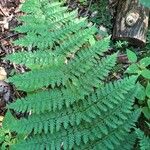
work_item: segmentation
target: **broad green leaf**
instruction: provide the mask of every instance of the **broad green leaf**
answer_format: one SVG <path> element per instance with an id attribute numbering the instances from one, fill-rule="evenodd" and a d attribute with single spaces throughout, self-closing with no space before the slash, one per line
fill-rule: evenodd
<path id="1" fill-rule="evenodd" d="M 150 0 L 140 0 L 140 3 L 146 7 L 150 8 Z"/>
<path id="2" fill-rule="evenodd" d="M 128 49 L 127 50 L 127 56 L 130 62 L 133 63 L 137 62 L 137 58 L 136 54 L 132 51 Z"/>
<path id="3" fill-rule="evenodd" d="M 137 64 L 131 64 L 127 69 L 125 72 L 131 74 L 139 74 L 140 72 L 140 70 Z"/>
<path id="4" fill-rule="evenodd" d="M 140 66 L 142 67 L 146 67 L 150 65 L 150 57 L 146 57 L 140 60 Z"/>
<path id="5" fill-rule="evenodd" d="M 138 82 L 136 85 L 137 88 L 136 95 L 135 97 L 139 100 L 143 101 L 144 100 L 145 100 L 146 95 L 145 91 L 145 87 Z"/>
<path id="6" fill-rule="evenodd" d="M 146 87 L 146 96 L 150 98 L 150 84 L 149 81 Z"/>
<path id="7" fill-rule="evenodd" d="M 142 76 L 147 79 L 150 79 L 150 70 L 146 69 L 144 69 L 141 73 Z"/>
<path id="8" fill-rule="evenodd" d="M 150 119 L 150 109 L 147 107 L 143 107 L 142 112 L 143 112 L 145 117 L 148 119 Z"/>

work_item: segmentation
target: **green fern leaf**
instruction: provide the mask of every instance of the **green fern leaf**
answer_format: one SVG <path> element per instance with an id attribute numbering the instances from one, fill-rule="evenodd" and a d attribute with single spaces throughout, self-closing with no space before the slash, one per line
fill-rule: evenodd
<path id="1" fill-rule="evenodd" d="M 139 142 L 140 148 L 142 150 L 149 150 L 150 148 L 150 138 L 144 134 L 144 132 L 139 129 L 136 129 L 136 133 L 140 141 L 139 140 L 140 144 Z"/>
<path id="2" fill-rule="evenodd" d="M 15 29 L 18 32 L 23 33 L 23 37 L 14 42 L 14 43 L 23 47 L 25 51 L 9 55 L 5 58 L 14 63 L 24 65 L 30 70 L 21 74 L 16 74 L 8 79 L 19 90 L 26 92 L 26 96 L 7 106 L 10 109 L 14 111 L 28 114 L 26 118 L 23 117 L 18 119 L 11 115 L 11 122 L 8 128 L 19 136 L 23 137 L 10 147 L 13 150 L 51 150 L 88 149 L 105 150 L 122 148 L 125 150 L 130 148 L 134 141 L 132 138 L 125 147 L 121 146 L 127 141 L 127 137 L 134 126 L 140 113 L 140 110 L 133 111 L 133 106 L 135 94 L 135 82 L 137 77 L 133 76 L 129 78 L 125 78 L 114 82 L 106 82 L 111 71 L 115 65 L 117 60 L 117 53 L 109 55 L 108 51 L 110 41 L 110 37 L 100 40 L 95 39 L 98 29 L 94 26 L 88 28 L 88 22 L 83 18 L 78 19 L 77 11 L 69 12 L 66 7 L 61 6 L 61 3 L 49 3 L 49 0 L 27 0 L 23 5 L 22 10 L 26 14 L 19 19 L 24 23 Z"/>

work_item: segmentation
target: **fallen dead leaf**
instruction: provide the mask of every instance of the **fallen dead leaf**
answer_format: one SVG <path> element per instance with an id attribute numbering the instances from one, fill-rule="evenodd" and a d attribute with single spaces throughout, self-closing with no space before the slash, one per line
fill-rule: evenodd
<path id="1" fill-rule="evenodd" d="M 2 116 L 0 116 L 0 122 L 2 122 L 4 117 Z"/>
<path id="2" fill-rule="evenodd" d="M 4 68 L 2 67 L 0 67 L 0 80 L 3 81 L 7 78 L 7 74 Z"/>
<path id="3" fill-rule="evenodd" d="M 0 116 L 0 127 L 2 127 L 2 122 L 4 117 L 2 116 Z"/>
<path id="4" fill-rule="evenodd" d="M 1 25 L 4 31 L 4 29 L 8 30 L 9 28 L 9 23 L 12 19 L 14 15 L 12 13 L 10 16 L 6 17 L 3 18 L 3 21 L 0 21 L 0 25 Z"/>
<path id="5" fill-rule="evenodd" d="M 0 5 L 0 11 L 5 17 L 9 16 L 9 12 L 8 12 L 7 8 L 5 8 Z"/>

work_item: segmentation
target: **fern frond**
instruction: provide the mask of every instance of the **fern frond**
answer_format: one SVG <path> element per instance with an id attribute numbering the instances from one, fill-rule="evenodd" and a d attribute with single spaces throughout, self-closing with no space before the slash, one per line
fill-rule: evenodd
<path id="1" fill-rule="evenodd" d="M 28 112 L 32 111 L 35 112 L 40 113 L 40 111 L 49 110 L 49 111 L 53 110 L 54 111 L 58 109 L 60 109 L 65 105 L 68 107 L 76 101 L 76 102 L 80 99 L 82 99 L 86 96 L 90 94 L 89 92 L 91 92 L 94 90 L 93 87 L 99 87 L 100 85 L 100 80 L 103 80 L 108 74 L 108 73 L 110 70 L 115 64 L 116 58 L 116 54 L 114 55 L 107 57 L 109 58 L 104 58 L 100 64 L 96 68 L 92 68 L 88 73 L 87 75 L 85 74 L 81 79 L 77 80 L 74 79 L 72 84 L 70 85 L 71 84 L 66 85 L 66 88 L 63 88 L 59 90 L 55 89 L 48 92 L 49 91 L 40 92 L 35 94 L 27 95 L 29 96 L 23 99 L 25 100 L 17 100 L 16 103 L 14 103 L 10 104 L 10 108 L 14 109 L 17 111 L 23 112 L 28 111 Z M 29 90 L 29 86 L 31 86 L 32 81 L 30 81 L 28 86 L 27 89 L 28 90 Z M 33 103 L 35 103 L 34 99 L 37 99 L 35 100 L 39 102 L 35 104 Z M 42 105 L 42 109 L 36 109 L 40 107 L 41 107 Z M 129 79 L 131 83 L 133 83 L 131 79 Z M 21 82 L 17 85 L 20 86 L 21 84 Z M 23 88 L 25 88 L 25 85 L 22 85 Z M 15 81 L 14 79 L 16 86 L 16 78 Z M 89 80 L 87 81 L 86 79 L 88 78 Z M 93 77 L 97 77 L 98 78 L 93 78 Z M 131 88 L 133 87 L 130 84 Z M 35 86 L 34 82 L 33 85 L 34 86 Z M 19 76 L 22 77 L 22 75 Z M 21 81 L 20 79 L 18 80 Z M 74 92 L 74 96 L 73 94 Z M 56 100 L 57 98 L 57 102 Z"/>
<path id="2" fill-rule="evenodd" d="M 56 85 L 65 84 L 66 80 L 68 79 L 64 71 L 64 69 L 60 69 L 61 65 L 55 65 L 57 66 L 53 66 L 53 69 L 49 68 L 43 68 L 37 71 L 37 70 L 30 71 L 23 74 L 19 74 L 9 78 L 9 81 L 15 84 L 17 88 L 24 91 L 28 91 L 28 92 L 36 90 L 40 88 L 48 87 L 50 84 L 52 88 Z M 21 82 L 24 81 L 26 82 Z"/>
<path id="3" fill-rule="evenodd" d="M 83 45 L 84 44 L 92 37 L 94 36 L 90 36 L 94 34 L 95 34 L 97 30 L 95 27 L 93 27 L 83 30 L 80 31 L 76 33 L 71 36 L 70 37 L 69 39 L 61 44 L 59 48 L 56 48 L 56 55 L 66 55 L 73 54 L 79 50 Z"/>
<path id="4" fill-rule="evenodd" d="M 89 95 L 92 92 L 94 92 L 94 89 L 99 87 L 102 83 L 102 82 L 106 76 L 107 77 L 110 71 L 115 64 L 116 62 L 116 54 L 112 55 L 102 59 L 103 60 L 96 65 L 92 68 L 85 73 L 87 74 L 84 74 L 78 78 L 73 76 L 72 77 L 72 84 L 66 85 L 68 90 L 62 89 L 64 100 L 65 98 L 65 104 L 67 107 L 72 104 L 76 101 L 80 99 L 84 99 L 84 97 Z M 70 96 L 71 95 L 73 96 Z"/>
<path id="5" fill-rule="evenodd" d="M 122 122 L 117 128 L 107 128 L 111 131 L 110 132 L 105 134 L 103 133 L 101 128 L 104 128 L 103 124 L 99 123 L 102 121 L 101 118 L 95 122 L 92 123 L 88 125 L 89 124 L 83 124 L 79 126 L 81 127 L 75 127 L 69 130 L 64 130 L 60 131 L 63 133 L 47 134 L 37 135 L 29 137 L 27 140 L 22 142 L 15 146 L 22 148 L 25 147 L 27 148 L 26 150 L 30 149 L 28 148 L 34 149 L 53 149 L 53 150 L 57 149 L 61 149 L 61 144 L 65 150 L 68 150 L 73 148 L 78 149 L 89 149 L 89 150 L 103 148 L 107 150 L 110 149 L 111 144 L 113 146 L 118 145 L 120 141 L 124 140 L 124 139 L 126 135 L 127 131 L 129 131 L 138 117 L 140 112 L 141 111 L 137 110 L 133 114 L 129 115 L 127 119 Z M 82 145 L 83 146 L 78 146 L 78 145 Z M 91 141 L 95 140 L 94 141 L 94 142 Z M 85 144 L 80 144 L 83 143 Z"/>
<path id="6" fill-rule="evenodd" d="M 111 150 L 115 149 L 116 150 L 115 147 L 117 147 L 122 141 L 123 143 L 123 139 L 124 141 L 127 135 L 128 135 L 126 131 L 130 132 L 129 131 L 131 127 L 134 127 L 134 123 L 136 122 L 138 117 L 139 117 L 141 111 L 140 110 L 136 110 L 136 111 L 129 115 L 127 120 L 121 125 L 117 128 L 113 129 L 110 133 L 111 134 L 106 135 L 101 139 L 95 140 L 94 142 L 90 142 L 80 147 L 79 145 L 79 149 L 82 150 L 92 150 L 90 149 L 96 150 L 100 149 L 107 150 Z M 126 144 L 125 142 L 124 144 Z"/>
<path id="7" fill-rule="evenodd" d="M 97 57 L 97 52 L 99 56 L 100 55 L 103 55 L 102 51 L 103 53 L 108 48 L 109 40 L 110 39 L 105 39 L 100 42 L 96 42 L 96 43 L 88 52 L 88 49 L 78 54 L 80 55 L 72 62 L 70 63 L 65 67 L 69 67 L 68 72 L 69 72 L 68 75 L 71 71 L 75 76 L 79 76 L 82 73 L 84 73 L 89 69 L 93 67 L 95 67 L 95 69 L 91 70 L 91 77 L 89 75 L 89 79 L 90 81 L 90 77 L 92 80 L 92 83 L 96 85 L 97 80 L 95 77 L 95 81 L 94 83 L 94 79 L 92 79 L 92 76 L 96 75 L 97 73 L 100 78 L 102 77 L 98 74 L 99 69 L 101 73 L 103 68 L 110 65 L 110 69 L 115 65 L 115 61 L 114 56 L 110 57 L 110 60 L 108 62 L 104 63 L 106 61 L 104 60 L 101 61 L 105 64 L 97 66 L 98 69 L 96 70 L 97 61 L 95 60 Z M 58 60 L 55 56 L 55 53 L 51 53 L 50 51 L 47 55 L 47 51 L 38 51 L 34 52 L 21 52 L 14 54 L 9 55 L 5 58 L 18 64 L 20 63 L 25 65 L 31 69 L 38 69 L 48 67 L 50 67 L 51 71 L 50 69 L 51 73 L 54 69 L 56 72 L 55 66 L 58 65 L 61 69 L 57 69 L 60 71 L 64 66 L 65 58 L 64 60 L 62 56 L 58 57 Z M 22 79 L 26 81 L 25 87 L 20 89 L 24 90 L 28 89 L 29 92 L 31 86 L 31 89 L 33 84 L 34 86 L 34 79 L 33 81 L 29 81 L 29 79 L 31 76 L 35 76 L 38 81 L 42 80 L 42 75 L 41 75 L 38 77 L 36 76 L 37 72 L 35 71 L 31 73 L 30 72 L 25 74 L 23 75 L 25 76 L 20 75 L 14 76 L 10 81 L 15 81 L 14 83 L 19 87 L 23 86 L 25 86 L 18 82 L 17 81 L 18 81 L 22 82 L 21 78 Z M 48 78 L 50 78 L 50 74 L 47 69 L 46 71 L 48 75 L 49 73 L 49 75 L 45 77 L 44 81 L 49 81 L 45 79 Z M 98 50 L 99 46 L 101 46 L 101 50 L 99 52 Z M 81 67 L 80 62 L 83 63 Z M 60 74 L 61 76 L 59 77 L 63 77 L 63 73 L 62 75 Z M 48 86 L 44 84 L 43 86 Z M 64 70 L 61 72 L 65 72 Z M 35 89 L 37 88 L 33 88 L 33 90 Z M 102 73 L 105 73 L 105 69 L 104 72 Z M 60 63 L 60 65 L 57 64 Z"/>
<path id="8" fill-rule="evenodd" d="M 37 46 L 38 48 L 43 49 L 52 46 L 54 42 L 60 43 L 58 42 L 63 41 L 67 39 L 68 39 L 69 36 L 74 33 L 79 32 L 79 31 L 81 28 L 85 28 L 87 24 L 85 21 L 85 19 L 76 19 L 72 22 L 68 23 L 69 24 L 61 28 L 56 30 L 53 32 L 49 32 L 47 28 L 46 29 L 45 31 L 42 30 L 46 28 L 45 27 L 46 25 L 41 26 L 42 29 L 39 29 L 38 31 L 39 35 L 37 35 L 33 34 L 33 36 L 29 35 L 25 37 L 22 37 L 24 38 L 19 40 L 23 40 L 22 42 L 18 41 L 19 43 L 20 44 L 25 41 L 25 42 L 29 41 L 29 42 L 25 44 L 32 44 L 34 48 L 35 47 Z M 20 26 L 16 28 L 16 31 L 21 32 L 32 32 L 32 28 L 31 30 L 28 26 L 23 25 L 25 26 Z M 21 45 L 24 46 L 26 45 Z M 39 32 L 40 30 L 40 34 Z"/>
<path id="9" fill-rule="evenodd" d="M 37 69 L 46 68 L 50 67 L 52 69 L 57 65 L 59 66 L 64 64 L 65 60 L 65 58 L 61 56 L 62 57 L 55 57 L 55 54 L 52 52 L 45 51 L 39 50 L 41 51 L 27 52 L 20 52 L 8 55 L 4 58 L 7 60 L 9 60 L 17 64 L 25 65 L 27 67 L 31 69 Z"/>
<path id="10" fill-rule="evenodd" d="M 104 52 L 106 52 L 109 47 L 110 40 L 108 39 L 110 38 L 106 38 L 100 41 L 98 41 L 92 46 L 88 49 L 84 49 L 84 50 L 77 53 L 76 57 L 72 60 L 70 61 L 68 65 L 69 65 L 70 71 L 71 72 L 75 75 L 79 77 L 82 73 L 84 73 L 96 65 L 98 60 L 100 60 L 100 56 L 103 56 Z M 101 47 L 101 49 L 98 48 Z"/>
<path id="11" fill-rule="evenodd" d="M 41 5 L 40 0 L 29 0 L 25 1 L 25 2 L 22 7 L 21 9 L 23 12 L 30 13 L 35 13 L 39 11 L 37 10 L 40 10 Z"/>
<path id="12" fill-rule="evenodd" d="M 66 11 L 67 13 L 67 7 L 61 7 L 59 6 L 63 3 L 59 2 L 56 2 L 52 4 L 47 3 L 49 4 L 42 5 L 41 9 L 42 9 L 43 12 L 49 20 L 54 21 L 52 20 L 61 16 L 59 15 L 63 15 Z"/>
<path id="13" fill-rule="evenodd" d="M 140 141 L 139 140 L 140 149 L 143 150 L 149 150 L 150 148 L 150 137 L 146 136 L 143 131 L 139 130 L 141 129 L 136 129 L 136 133 Z"/>
<path id="14" fill-rule="evenodd" d="M 56 63 L 56 65 L 53 65 L 52 68 L 44 68 L 27 72 L 23 74 L 19 74 L 9 78 L 10 82 L 14 83 L 18 89 L 26 91 L 32 91 L 36 90 L 40 88 L 46 87 L 50 84 L 53 88 L 56 85 L 60 86 L 58 85 L 62 84 L 65 85 L 65 84 L 70 76 L 70 72 L 66 72 L 67 67 L 64 63 L 60 61 L 59 63 Z M 78 86 L 78 88 L 82 87 L 83 92 L 81 93 L 85 94 L 91 91 L 92 90 L 93 92 L 93 88 L 92 87 L 98 85 L 95 83 L 99 83 L 97 79 L 97 78 L 102 80 L 107 76 L 109 72 L 115 64 L 116 62 L 116 53 L 115 55 L 109 56 L 105 59 L 105 58 L 94 68 L 93 68 L 85 75 L 82 77 L 81 75 L 81 80 L 79 80 L 76 78 L 75 77 L 71 78 L 74 85 L 74 86 Z M 94 77 L 94 74 L 96 78 L 90 81 L 90 78 Z M 89 81 L 90 82 L 87 82 L 87 77 L 88 75 Z M 25 83 L 21 81 L 26 81 Z M 65 93 L 64 96 L 65 98 Z"/>
<path id="15" fill-rule="evenodd" d="M 136 134 L 135 133 L 135 132 L 131 133 L 130 133 L 126 135 L 124 140 L 120 143 L 118 144 L 121 144 L 117 146 L 116 145 L 115 150 L 132 150 L 134 146 L 135 142 L 137 138 Z"/>
<path id="16" fill-rule="evenodd" d="M 96 26 L 88 27 L 85 19 L 78 19 L 77 15 L 77 11 L 69 12 L 66 7 L 62 7 L 60 3 L 49 3 L 48 0 L 27 0 L 21 9 L 26 13 L 21 19 L 24 24 L 15 30 L 25 35 L 14 43 L 24 47 L 29 51 L 19 52 L 5 57 L 15 63 L 24 65 L 31 70 L 22 74 L 17 74 L 9 78 L 9 81 L 15 85 L 17 89 L 27 92 L 26 96 L 9 105 L 8 108 L 15 111 L 28 114 L 27 118 L 20 118 L 19 120 L 12 116 L 12 122 L 9 127 L 12 132 L 16 132 L 18 136 L 23 136 L 11 149 L 19 150 L 44 150 L 77 149 L 99 149 L 105 150 L 117 148 L 126 141 L 126 137 L 131 130 L 139 115 L 140 111 L 138 110 L 133 113 L 134 94 L 136 77 L 125 78 L 114 82 L 106 83 L 108 75 L 115 65 L 117 60 L 117 53 L 104 56 L 109 47 L 110 38 L 106 38 L 100 41 L 95 38 L 97 31 Z M 132 138 L 128 145 L 128 147 L 132 144 Z M 32 9 L 30 5 L 34 5 Z"/>
<path id="17" fill-rule="evenodd" d="M 41 108 L 36 112 L 38 113 L 42 111 L 45 113 L 43 114 L 34 114 L 26 120 L 27 119 L 20 120 L 20 123 L 23 124 L 19 130 L 19 126 L 20 126 L 18 121 L 18 125 L 14 125 L 18 133 L 21 132 L 25 132 L 30 133 L 33 129 L 36 134 L 36 131 L 41 132 L 45 127 L 47 133 L 49 129 L 51 133 L 56 130 L 57 130 L 62 126 L 66 129 L 71 123 L 72 127 L 74 125 L 78 125 L 80 124 L 82 120 L 89 122 L 90 122 L 98 116 L 102 118 L 106 118 L 105 113 L 110 114 L 108 113 L 113 114 L 118 117 L 123 119 L 127 119 L 126 118 L 123 113 L 129 113 L 130 111 L 133 100 L 132 96 L 128 98 L 131 100 L 129 101 L 128 101 L 122 105 L 122 103 L 127 98 L 123 95 L 130 91 L 133 87 L 135 81 L 135 78 L 125 79 L 121 81 L 115 82 L 114 85 L 110 83 L 103 88 L 98 89 L 96 93 L 98 94 L 94 94 L 87 99 L 86 101 L 82 101 L 68 108 L 63 108 L 62 110 L 55 112 L 44 112 L 44 108 L 47 107 L 46 103 L 37 103 L 36 107 L 34 108 L 38 108 L 37 104 Z M 30 108 L 34 105 L 30 104 L 29 106 L 31 112 L 37 111 Z M 116 125 L 111 122 L 106 122 L 109 123 L 111 127 L 112 126 L 116 127 Z M 61 125 L 58 129 L 57 125 L 57 121 L 59 120 L 59 125 Z M 53 126 L 50 129 L 47 127 L 51 125 Z M 23 110 L 25 107 L 25 103 L 22 108 Z M 15 108 L 19 108 L 17 104 Z M 113 115 L 109 115 L 112 117 L 113 118 Z M 39 124 L 42 123 L 41 127 Z M 110 95 L 112 96 L 110 99 Z M 25 101 L 21 101 L 19 102 L 23 102 Z M 46 108 L 49 110 L 51 109 Z M 106 93 L 109 92 L 111 93 Z M 112 93 L 114 94 L 109 94 Z M 12 108 L 14 107 L 9 107 Z M 114 112 L 117 111 L 119 112 Z"/>
<path id="18" fill-rule="evenodd" d="M 69 12 L 67 12 L 65 7 L 59 7 L 60 4 L 59 3 L 55 3 L 57 4 L 52 6 L 50 4 L 43 7 L 42 5 L 39 13 L 39 11 L 33 15 L 34 14 L 27 14 L 26 16 L 22 16 L 20 20 L 26 23 L 22 26 L 16 28 L 16 31 L 23 33 L 28 33 L 23 38 L 19 38 L 21 39 L 15 41 L 14 44 L 21 46 L 27 46 L 31 45 L 35 47 L 36 45 L 39 49 L 40 48 L 44 49 L 50 46 L 54 41 L 53 36 L 55 39 L 55 35 L 57 37 L 61 34 L 57 35 L 56 29 L 63 30 L 63 26 L 64 27 L 69 24 L 69 27 L 72 21 L 72 25 L 74 25 L 73 23 L 75 22 L 77 14 L 77 11 Z M 48 34 L 46 33 L 50 33 L 50 31 L 56 31 L 56 34 Z M 51 9 L 51 11 L 48 11 L 48 14 L 46 13 L 47 11 L 44 9 Z M 76 30 L 78 30 L 78 28 L 73 28 Z M 57 9 L 58 13 L 55 12 L 56 10 Z M 77 25 L 78 26 L 76 21 L 75 25 Z M 58 5 L 58 8 L 55 6 Z M 71 20 L 70 24 L 68 21 L 70 21 Z M 43 8 L 44 10 L 44 11 L 42 10 Z M 63 10 L 64 12 L 61 11 Z M 67 25 L 66 23 L 67 21 Z M 40 27 L 39 25 L 40 23 Z"/>

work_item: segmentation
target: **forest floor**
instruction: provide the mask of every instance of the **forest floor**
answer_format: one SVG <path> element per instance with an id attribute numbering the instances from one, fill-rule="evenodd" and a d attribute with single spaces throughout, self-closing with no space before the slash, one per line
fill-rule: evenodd
<path id="1" fill-rule="evenodd" d="M 1 122 L 6 111 L 6 105 L 13 101 L 17 98 L 19 98 L 24 94 L 22 93 L 17 91 L 14 86 L 7 83 L 7 78 L 12 75 L 16 72 L 24 72 L 25 68 L 21 66 L 13 64 L 7 61 L 3 60 L 3 59 L 7 54 L 22 50 L 20 47 L 14 46 L 13 47 L 12 41 L 18 38 L 20 35 L 12 30 L 13 29 L 20 24 L 21 24 L 18 20 L 17 18 L 22 14 L 20 11 L 21 3 L 25 0 L 0 0 L 0 122 Z M 70 10 L 78 8 L 79 16 L 86 17 L 87 17 L 89 21 L 91 24 L 95 24 L 99 29 L 100 34 L 101 38 L 107 34 L 107 35 L 111 35 L 112 34 L 113 22 L 113 18 L 111 15 L 112 13 L 108 5 L 108 1 L 106 0 L 68 0 L 65 5 L 68 5 Z M 125 53 L 125 49 L 128 47 L 125 42 L 122 43 L 119 41 L 116 42 L 112 41 L 110 49 L 110 51 L 119 50 L 120 52 L 119 58 L 118 60 L 118 64 L 116 67 L 112 79 L 115 75 L 115 78 L 122 78 L 124 72 L 128 66 L 129 65 L 127 57 Z M 130 48 L 138 50 L 137 52 L 136 52 L 138 56 L 142 57 L 146 55 L 150 56 L 150 49 L 147 48 L 150 44 L 150 37 L 148 37 L 147 41 L 148 41 L 146 46 L 144 48 L 140 49 L 136 47 L 130 47 Z M 147 121 L 143 115 L 142 115 L 137 125 L 138 126 L 148 134 L 150 135 L 150 133 L 147 128 L 145 124 L 145 121 Z"/>

